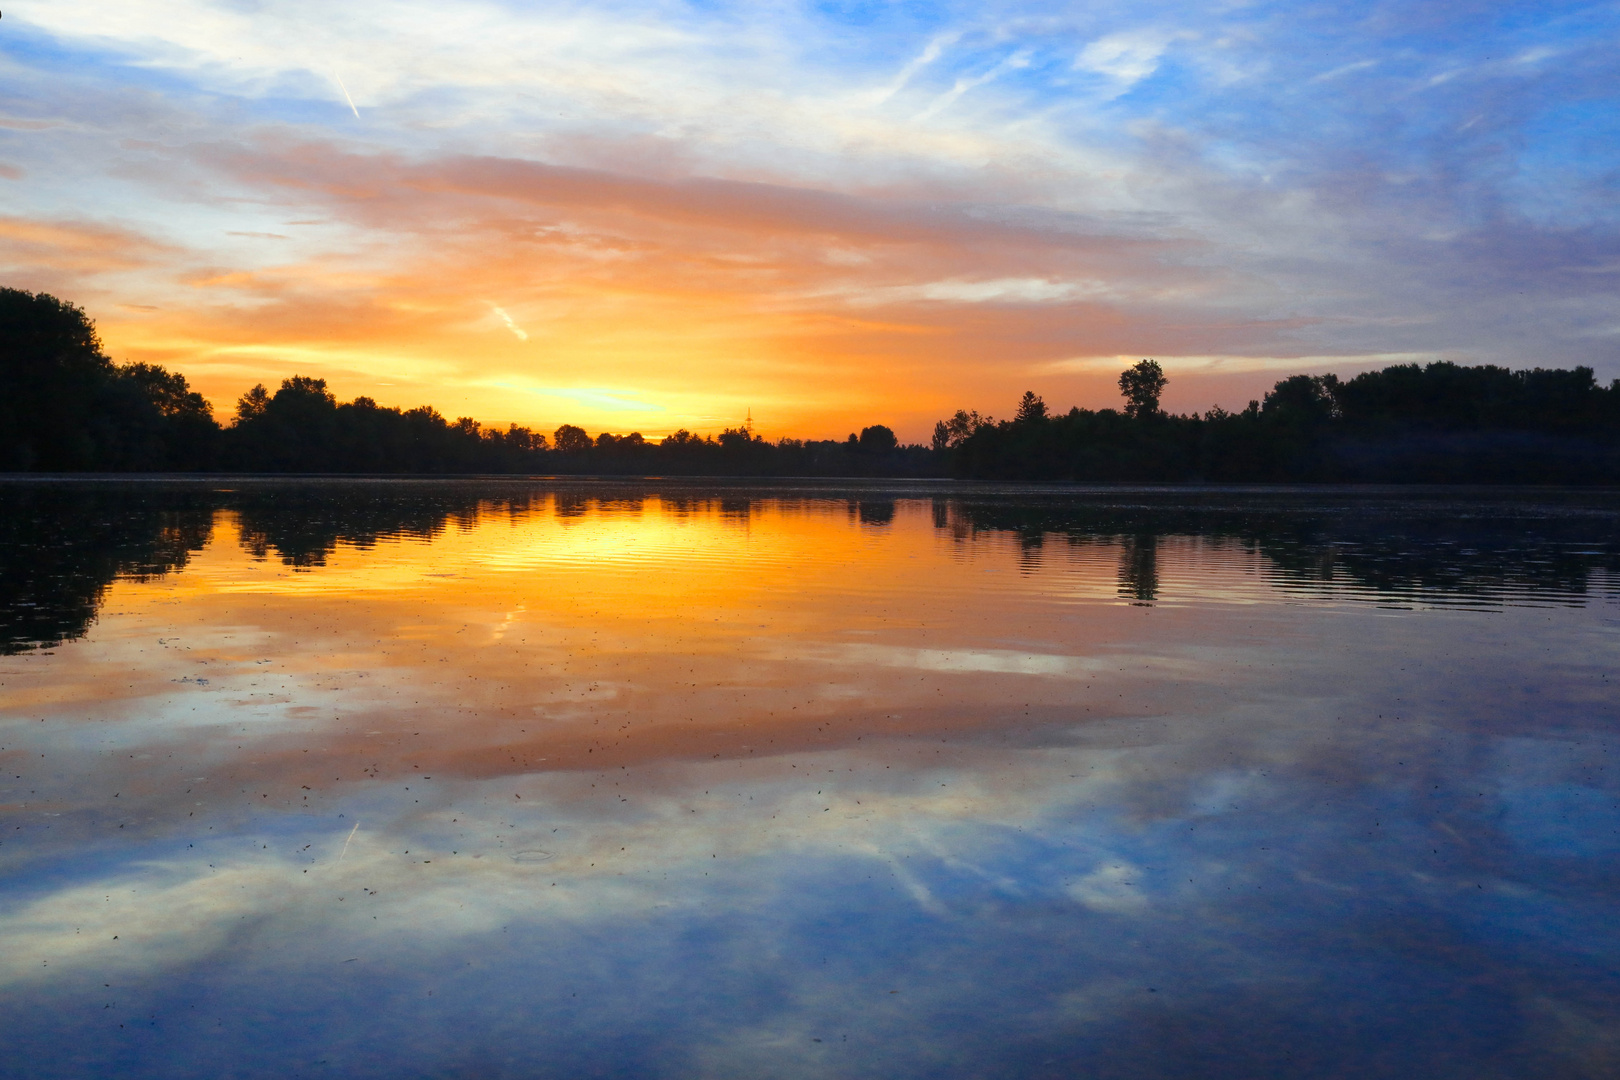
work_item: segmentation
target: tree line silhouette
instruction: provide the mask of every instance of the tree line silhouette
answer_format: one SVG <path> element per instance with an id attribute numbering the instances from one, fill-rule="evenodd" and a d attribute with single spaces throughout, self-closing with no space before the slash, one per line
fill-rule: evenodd
<path id="1" fill-rule="evenodd" d="M 1600 387 L 1591 368 L 1514 370 L 1490 365 L 1467 367 L 1447 362 L 1399 365 L 1341 380 L 1335 375 L 1292 375 L 1236 414 L 1217 407 L 1202 414 L 1168 415 L 1158 405 L 1167 380 L 1158 363 L 1144 359 L 1119 376 L 1124 409 L 1080 410 L 1052 416 L 1041 397 L 1026 391 L 1013 419 L 999 422 L 963 410 L 936 425 L 933 442 L 952 475 L 966 478 L 1063 481 L 1252 482 L 1612 483 L 1620 481 L 1620 379 Z"/>
<path id="2" fill-rule="evenodd" d="M 548 435 L 523 426 L 486 427 L 468 416 L 449 421 L 430 405 L 407 409 L 382 406 L 367 396 L 340 403 L 322 379 L 293 375 L 272 392 L 259 384 L 240 397 L 231 421 L 223 426 L 183 376 L 148 363 L 116 364 L 105 355 L 93 323 L 81 308 L 46 294 L 0 288 L 0 471 L 361 473 L 366 474 L 607 474 L 927 477 L 1053 481 L 1255 482 L 1308 481 L 1595 483 L 1620 481 L 1620 380 L 1602 388 L 1590 368 L 1517 370 L 1445 363 L 1397 365 L 1342 381 L 1333 375 L 1292 375 L 1242 411 L 1170 416 L 1158 406 L 1168 379 L 1156 361 L 1143 360 L 1120 375 L 1123 408 L 1050 413 L 1041 397 L 1026 391 L 1011 421 L 962 410 L 937 424 L 931 446 L 901 445 L 890 428 L 876 423 L 843 440 L 765 440 L 744 423 L 710 438 L 682 430 L 655 442 L 637 433 L 592 435 L 568 423 Z"/>
<path id="3" fill-rule="evenodd" d="M 365 396 L 339 403 L 323 379 L 294 375 L 273 392 L 259 384 L 240 396 L 230 423 L 219 425 L 204 397 L 191 390 L 184 376 L 147 363 L 116 365 L 105 355 L 93 323 L 81 308 L 46 294 L 0 288 L 0 472 L 208 472 L 460 474 L 471 473 L 638 473 L 759 475 L 925 476 L 937 473 L 937 456 L 926 446 L 900 446 L 891 428 L 874 424 L 843 440 L 765 440 L 744 423 L 710 438 L 682 430 L 656 443 L 637 433 L 591 435 L 567 423 L 550 436 L 523 426 L 486 427 L 468 416 L 449 421 L 430 405 L 409 409 L 386 407 Z"/>

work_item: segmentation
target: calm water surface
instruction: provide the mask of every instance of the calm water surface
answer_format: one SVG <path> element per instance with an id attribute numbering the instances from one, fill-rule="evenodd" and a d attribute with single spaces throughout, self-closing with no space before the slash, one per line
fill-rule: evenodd
<path id="1" fill-rule="evenodd" d="M 0 1077 L 1611 1077 L 1620 1074 L 1620 495 L 1584 493 L 1130 491 L 240 481 L 0 484 Z"/>

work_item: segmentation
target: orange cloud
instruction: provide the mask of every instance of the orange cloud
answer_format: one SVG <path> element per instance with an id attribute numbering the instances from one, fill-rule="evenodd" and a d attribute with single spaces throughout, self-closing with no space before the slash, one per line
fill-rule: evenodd
<path id="1" fill-rule="evenodd" d="M 173 250 L 149 238 L 127 230 L 88 222 L 60 221 L 37 221 L 16 217 L 0 217 L 0 264 L 13 274 L 24 268 L 36 274 L 53 271 L 60 275 L 90 275 L 151 265 Z"/>
<path id="2" fill-rule="evenodd" d="M 562 422 L 660 436 L 681 427 L 710 433 L 752 414 L 769 436 L 839 437 L 867 423 L 886 422 L 911 439 L 926 439 L 934 419 L 962 406 L 1003 411 L 1024 387 L 1035 387 L 1058 407 L 1113 404 L 1112 375 L 1060 364 L 1076 357 L 1238 352 L 1275 340 L 1294 324 L 1235 319 L 1211 300 L 1223 284 L 1219 272 L 1193 266 L 1197 245 L 1062 211 L 1003 212 L 961 190 L 848 193 L 736 179 L 656 179 L 506 158 L 357 153 L 329 143 L 266 135 L 253 142 L 198 144 L 175 152 L 175 167 L 204 169 L 291 211 L 284 226 L 227 230 L 216 251 L 187 251 L 115 231 L 13 223 L 4 236 L 35 263 L 87 278 L 161 261 L 171 282 L 161 303 L 96 312 L 116 356 L 165 363 L 181 370 L 224 412 L 250 384 L 298 373 L 327 377 L 340 397 L 368 394 L 389 405 L 434 404 L 447 414 L 550 428 Z"/>

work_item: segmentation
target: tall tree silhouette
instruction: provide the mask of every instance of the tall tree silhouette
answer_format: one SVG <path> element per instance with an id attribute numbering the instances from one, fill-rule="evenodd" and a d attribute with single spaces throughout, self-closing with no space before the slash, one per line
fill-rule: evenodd
<path id="1" fill-rule="evenodd" d="M 556 429 L 553 436 L 556 449 L 565 453 L 578 453 L 590 449 L 593 443 L 590 437 L 582 428 L 569 424 L 563 424 Z"/>
<path id="2" fill-rule="evenodd" d="M 1038 423 L 1048 418 L 1048 408 L 1043 399 L 1032 391 L 1026 390 L 1020 401 L 1015 417 L 1015 422 L 1024 423 Z"/>
<path id="3" fill-rule="evenodd" d="M 113 375 L 113 363 L 103 354 L 99 336 L 83 309 L 47 294 L 7 289 L 0 290 L 0 419 L 0 464 L 11 470 L 94 468 L 98 458 L 97 405 Z"/>
<path id="4" fill-rule="evenodd" d="M 1119 388 L 1126 401 L 1125 414 L 1136 419 L 1145 419 L 1158 415 L 1160 396 L 1168 381 L 1160 365 L 1152 359 L 1144 359 L 1120 374 L 1118 382 Z"/>
<path id="5" fill-rule="evenodd" d="M 183 376 L 146 363 L 117 366 L 104 354 L 97 330 L 83 309 L 47 294 L 0 287 L 0 469 L 16 471 L 45 470 L 191 469 L 208 467 L 219 431 L 206 401 L 191 390 Z"/>

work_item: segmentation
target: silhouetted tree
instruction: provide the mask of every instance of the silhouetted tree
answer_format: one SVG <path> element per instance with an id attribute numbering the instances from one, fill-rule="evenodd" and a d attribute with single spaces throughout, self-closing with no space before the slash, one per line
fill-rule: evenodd
<path id="1" fill-rule="evenodd" d="M 859 436 L 859 448 L 865 454 L 885 454 L 894 451 L 898 446 L 898 440 L 894 432 L 889 427 L 880 424 L 863 428 Z"/>
<path id="2" fill-rule="evenodd" d="M 1021 399 L 1015 415 L 1015 422 L 1028 424 L 1033 423 L 1038 423 L 1047 419 L 1048 411 L 1045 401 L 1032 391 L 1026 391 Z"/>
<path id="3" fill-rule="evenodd" d="M 939 453 L 957 447 L 982 426 L 993 424 L 993 420 L 988 417 L 982 417 L 975 411 L 958 410 L 952 417 L 936 423 L 933 435 L 932 448 Z"/>
<path id="4" fill-rule="evenodd" d="M 98 445 L 93 422 L 99 395 L 112 377 L 113 365 L 103 353 L 95 327 L 82 309 L 47 294 L 7 289 L 0 290 L 0 465 L 8 469 L 82 469 L 96 466 Z"/>
<path id="5" fill-rule="evenodd" d="M 1139 420 L 1159 415 L 1159 399 L 1168 380 L 1159 364 L 1152 359 L 1143 359 L 1120 374 L 1118 381 L 1119 389 L 1126 400 L 1125 415 Z"/>
<path id="6" fill-rule="evenodd" d="M 556 429 L 553 436 L 555 448 L 564 453 L 579 453 L 588 449 L 593 445 L 590 437 L 583 429 L 571 424 L 563 424 Z"/>
<path id="7" fill-rule="evenodd" d="M 220 428 L 206 399 L 199 393 L 191 390 L 185 376 L 148 363 L 130 363 L 117 368 L 116 380 L 127 388 L 127 395 L 138 403 L 131 411 L 143 435 L 144 450 L 128 466 L 137 468 L 194 470 L 212 468 L 217 457 Z"/>
<path id="8" fill-rule="evenodd" d="M 1323 376 L 1295 375 L 1278 382 L 1265 396 L 1260 411 L 1266 418 L 1304 428 L 1316 428 L 1331 422 L 1340 414 L 1335 396 L 1339 386 L 1337 377 L 1330 374 Z"/>
<path id="9" fill-rule="evenodd" d="M 187 469 L 207 466 L 218 430 L 205 400 L 191 391 L 184 377 L 145 362 L 116 367 L 104 353 L 93 323 L 81 308 L 49 295 L 0 288 L 0 470 L 74 470 Z"/>
<path id="10" fill-rule="evenodd" d="M 236 419 L 240 422 L 257 420 L 265 414 L 270 401 L 270 394 L 261 382 L 239 397 L 236 409 Z M 356 400 L 374 404 L 368 397 Z"/>
<path id="11" fill-rule="evenodd" d="M 762 438 L 758 439 L 745 427 L 740 427 L 723 429 L 717 440 L 719 446 L 723 449 L 734 453 L 748 449 L 757 442 L 763 442 Z"/>

